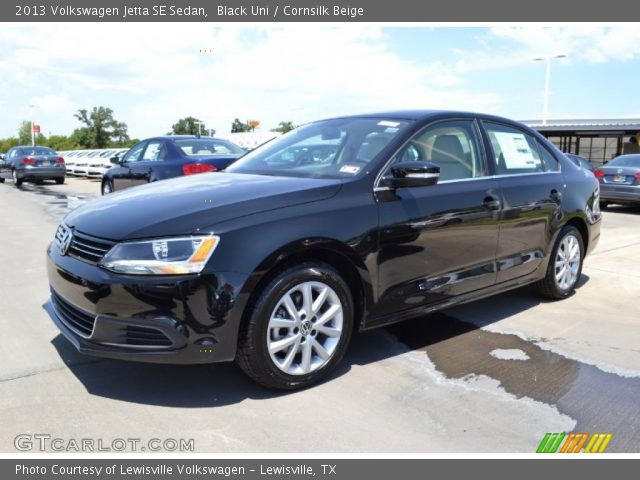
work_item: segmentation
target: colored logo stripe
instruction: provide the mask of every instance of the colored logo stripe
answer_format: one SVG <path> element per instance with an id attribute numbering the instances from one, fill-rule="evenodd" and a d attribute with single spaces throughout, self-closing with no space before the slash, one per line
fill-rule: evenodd
<path id="1" fill-rule="evenodd" d="M 587 442 L 584 453 L 603 453 L 607 447 L 613 435 L 610 433 L 595 433 L 590 438 L 590 433 L 581 432 L 568 434 L 562 433 L 546 433 L 542 440 L 538 446 L 536 453 L 556 453 L 561 444 L 563 445 L 558 453 L 580 453 Z"/>
<path id="2" fill-rule="evenodd" d="M 536 453 L 555 453 L 557 450 L 562 440 L 565 436 L 565 433 L 547 433 L 544 437 L 537 449 Z"/>
<path id="3" fill-rule="evenodd" d="M 612 437 L 612 433 L 602 433 L 598 434 L 594 434 L 588 444 L 585 450 L 585 453 L 603 453 Z"/>

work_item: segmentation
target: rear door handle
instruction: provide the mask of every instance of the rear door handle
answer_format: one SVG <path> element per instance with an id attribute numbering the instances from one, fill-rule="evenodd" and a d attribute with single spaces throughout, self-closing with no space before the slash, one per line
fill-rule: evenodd
<path id="1" fill-rule="evenodd" d="M 485 209 L 490 210 L 499 210 L 501 207 L 501 203 L 499 199 L 493 196 L 489 195 L 490 196 L 485 197 L 482 204 Z"/>
<path id="2" fill-rule="evenodd" d="M 562 200 L 562 193 L 555 189 L 552 189 L 550 193 L 550 196 L 553 201 L 560 203 Z"/>

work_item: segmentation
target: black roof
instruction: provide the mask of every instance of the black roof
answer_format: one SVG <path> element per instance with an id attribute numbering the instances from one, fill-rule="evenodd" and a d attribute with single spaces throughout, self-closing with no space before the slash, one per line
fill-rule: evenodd
<path id="1" fill-rule="evenodd" d="M 400 120 L 423 121 L 433 118 L 446 117 L 478 117 L 495 120 L 500 122 L 504 121 L 509 122 L 518 122 L 514 120 L 489 114 L 467 111 L 445 110 L 425 110 L 398 110 L 352 115 L 339 116 L 333 118 L 383 118 Z"/>

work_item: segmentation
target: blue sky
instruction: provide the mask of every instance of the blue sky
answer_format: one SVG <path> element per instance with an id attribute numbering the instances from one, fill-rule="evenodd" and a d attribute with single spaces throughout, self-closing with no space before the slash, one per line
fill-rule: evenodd
<path id="1" fill-rule="evenodd" d="M 72 114 L 79 109 L 102 105 L 113 108 L 117 119 L 128 123 L 131 136 L 140 138 L 166 133 L 178 118 L 195 115 L 220 132 L 228 131 L 233 118 L 261 120 L 263 130 L 275 127 L 281 119 L 300 123 L 329 116 L 401 108 L 441 108 L 482 111 L 519 119 L 541 118 L 545 71 L 543 62 L 533 62 L 534 57 L 563 53 L 569 57 L 552 62 L 549 118 L 640 118 L 640 92 L 636 84 L 640 71 L 640 29 L 634 24 L 607 27 L 585 24 L 540 26 L 458 27 L 386 27 L 378 25 L 341 25 L 299 24 L 290 25 L 80 24 L 2 25 L 0 39 L 0 137 L 14 135 L 21 120 L 30 118 L 29 104 L 39 105 L 32 114 L 44 133 L 67 134 L 80 125 Z"/>

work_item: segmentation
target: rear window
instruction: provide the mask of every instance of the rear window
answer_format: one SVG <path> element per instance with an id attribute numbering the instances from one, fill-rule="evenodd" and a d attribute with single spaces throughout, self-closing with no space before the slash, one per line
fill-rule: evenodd
<path id="1" fill-rule="evenodd" d="M 55 151 L 49 148 L 43 147 L 23 147 L 22 150 L 23 154 L 26 155 L 36 156 L 43 155 L 56 155 Z"/>
<path id="2" fill-rule="evenodd" d="M 228 155 L 239 155 L 245 153 L 242 149 L 231 143 L 218 140 L 200 138 L 202 139 L 183 139 L 175 140 L 176 145 L 180 148 L 185 155 L 192 156 Z"/>
<path id="3" fill-rule="evenodd" d="M 621 166 L 636 167 L 640 167 L 640 155 L 630 155 L 618 157 L 608 162 L 607 166 Z"/>

